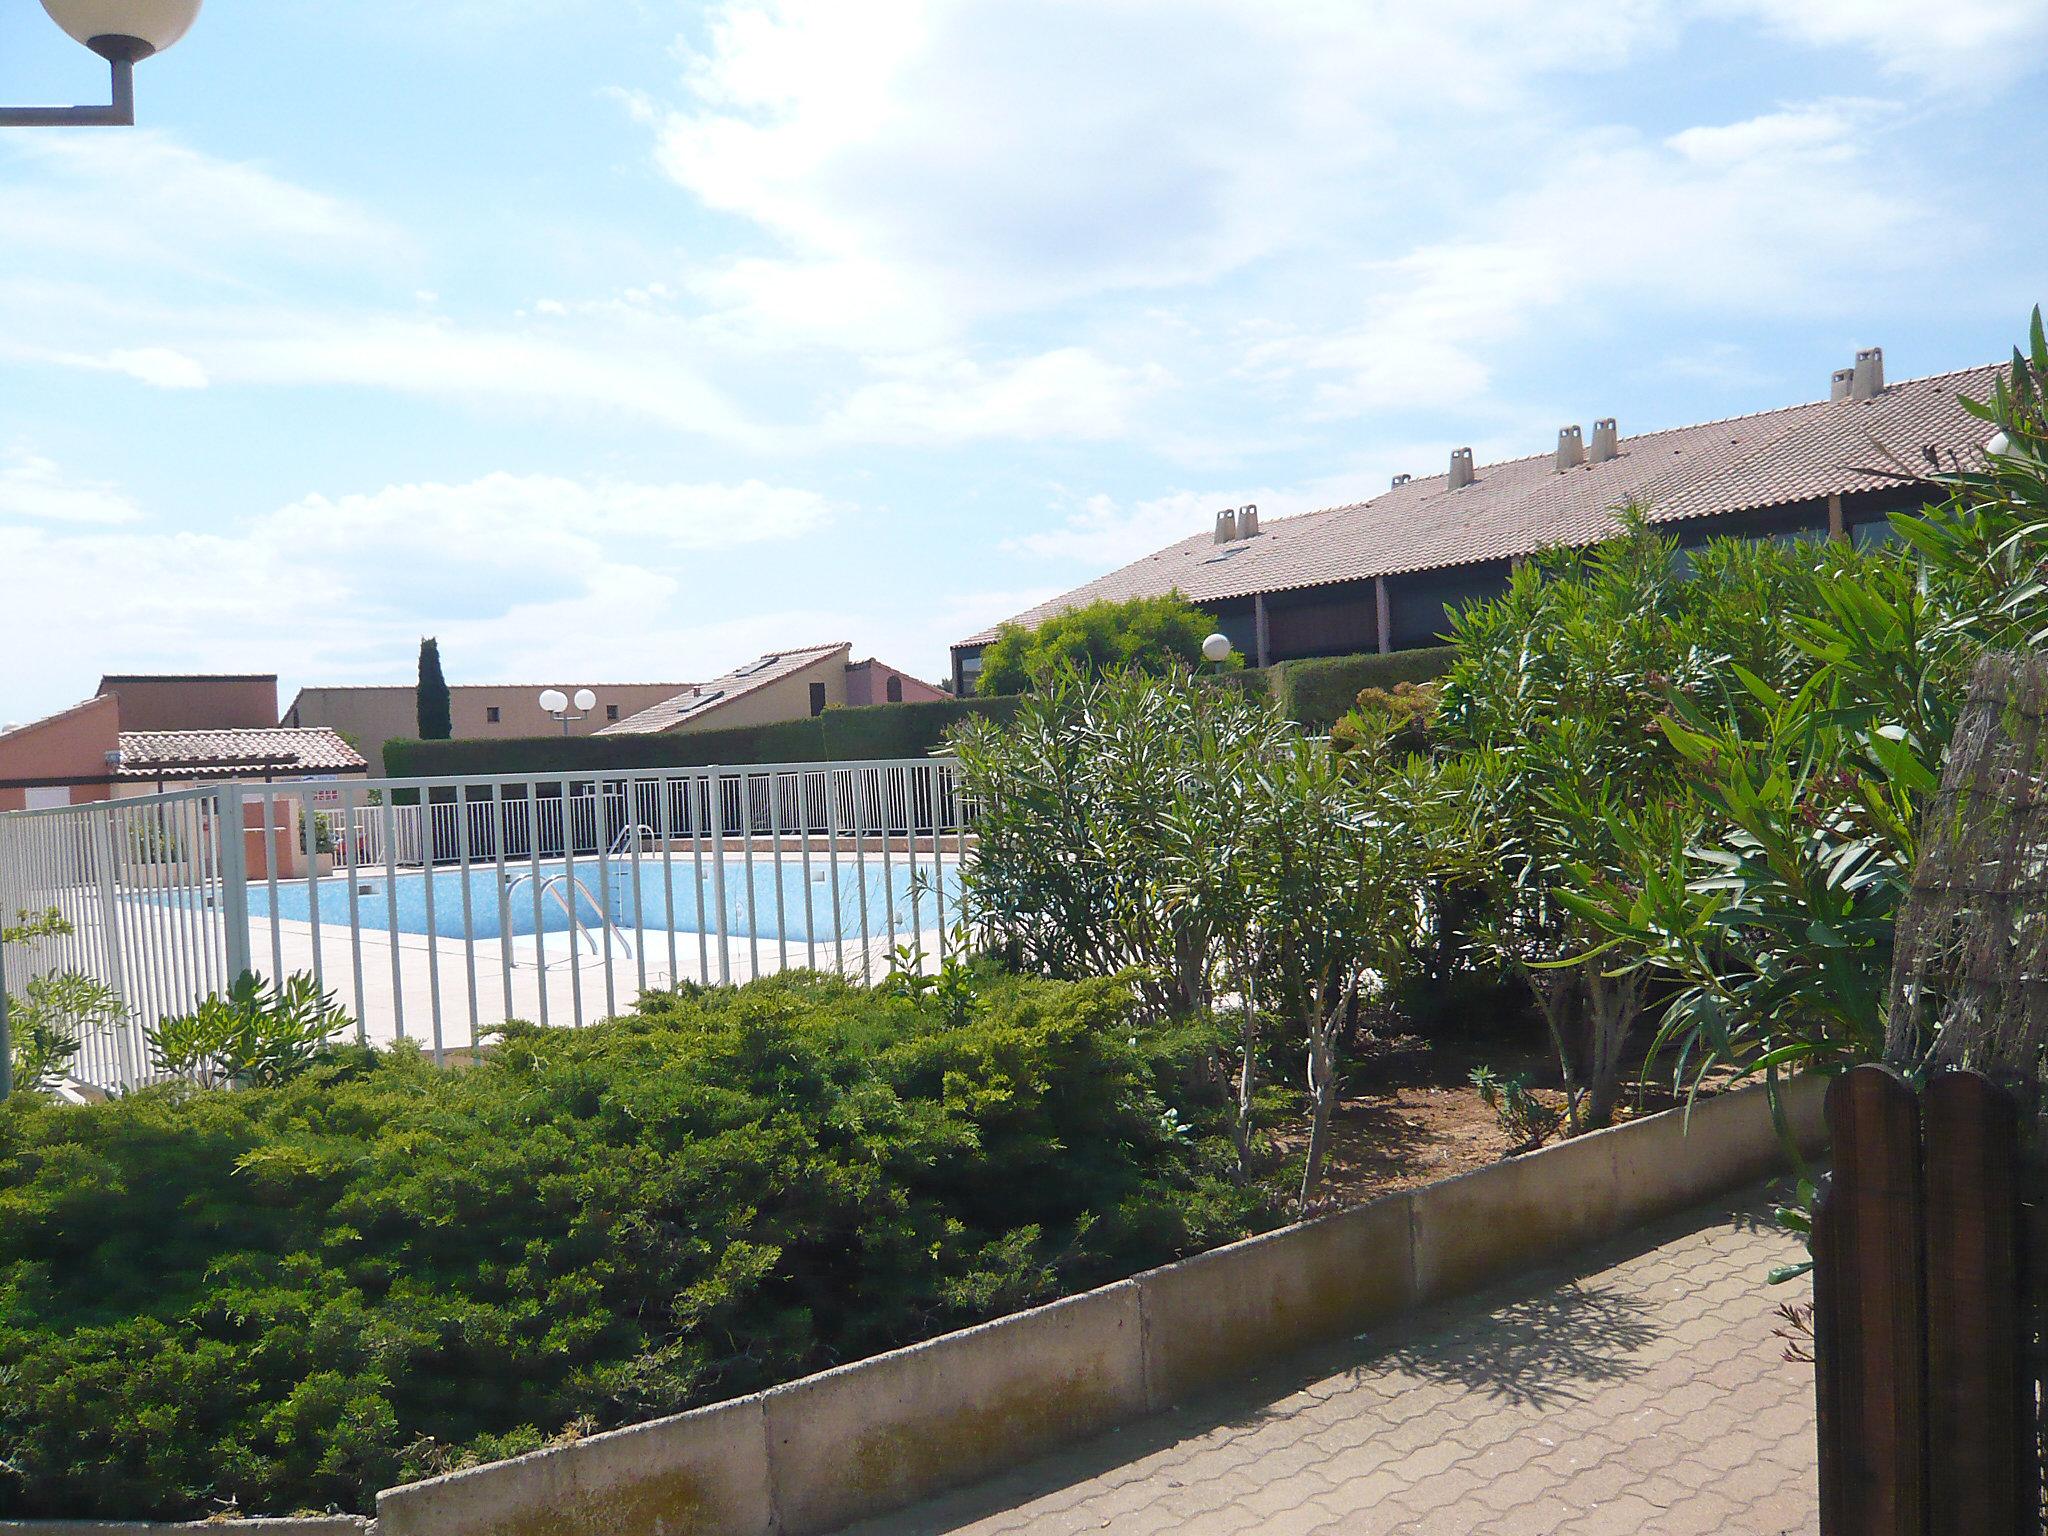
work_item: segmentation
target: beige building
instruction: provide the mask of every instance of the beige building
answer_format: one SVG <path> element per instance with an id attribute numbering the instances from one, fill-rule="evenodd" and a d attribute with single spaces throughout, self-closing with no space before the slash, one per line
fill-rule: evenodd
<path id="1" fill-rule="evenodd" d="M 875 658 L 854 662 L 848 642 L 770 652 L 711 681 L 680 692 L 626 718 L 601 726 L 600 735 L 676 733 L 766 724 L 820 715 L 828 708 L 888 703 L 941 701 L 949 697 L 943 691 Z"/>
<path id="2" fill-rule="evenodd" d="M 688 683 L 604 684 L 556 684 L 451 686 L 450 691 L 452 736 L 457 739 L 534 737 L 561 733 L 564 725 L 541 708 L 537 696 L 551 686 L 573 696 L 580 687 L 590 687 L 598 699 L 588 718 L 567 722 L 570 734 L 587 735 L 691 689 Z M 380 773 L 385 741 L 418 736 L 416 692 L 411 684 L 301 688 L 282 720 L 287 726 L 325 726 L 343 733 Z"/>

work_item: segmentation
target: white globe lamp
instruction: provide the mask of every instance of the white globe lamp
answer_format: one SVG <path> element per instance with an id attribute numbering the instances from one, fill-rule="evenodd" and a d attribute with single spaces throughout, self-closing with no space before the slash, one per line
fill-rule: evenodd
<path id="1" fill-rule="evenodd" d="M 587 714 L 596 707 L 597 697 L 592 690 L 585 688 L 578 690 L 574 696 L 574 705 L 577 710 Z"/>
<path id="2" fill-rule="evenodd" d="M 538 701 L 541 707 L 549 713 L 558 715 L 567 710 L 569 701 L 567 697 L 561 690 L 549 689 L 540 693 Z"/>
<path id="3" fill-rule="evenodd" d="M 110 59 L 125 56 L 132 62 L 165 51 L 185 36 L 200 12 L 202 0 L 42 0 L 45 11 L 72 38 Z"/>
<path id="4" fill-rule="evenodd" d="M 1203 657 L 1213 663 L 1221 663 L 1227 660 L 1232 653 L 1233 647 L 1229 638 L 1221 633 L 1212 633 L 1203 640 L 1201 649 Z"/>
<path id="5" fill-rule="evenodd" d="M 2007 433 L 1999 429 L 1984 445 L 1985 452 L 1991 456 L 2006 456 L 2012 453 L 2012 443 Z"/>
<path id="6" fill-rule="evenodd" d="M 0 108 L 0 127 L 131 126 L 135 123 L 133 73 L 135 64 L 171 47 L 187 33 L 200 12 L 202 0 L 41 0 L 46 12 L 68 35 L 109 61 L 112 101 L 104 106 Z"/>

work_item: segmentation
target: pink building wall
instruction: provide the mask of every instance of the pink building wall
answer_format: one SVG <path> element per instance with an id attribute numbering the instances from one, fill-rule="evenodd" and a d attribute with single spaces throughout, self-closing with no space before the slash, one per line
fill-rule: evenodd
<path id="1" fill-rule="evenodd" d="M 120 700 L 122 729 L 137 732 L 274 727 L 278 721 L 277 678 L 273 675 L 219 676 L 110 676 L 101 679 L 100 693 Z"/>
<path id="2" fill-rule="evenodd" d="M 951 696 L 942 690 L 874 658 L 847 666 L 846 687 L 848 707 L 894 702 L 914 703 L 943 701 Z M 893 678 L 898 684 L 900 698 L 891 699 L 888 685 Z"/>
<path id="3" fill-rule="evenodd" d="M 0 737 L 0 811 L 24 809 L 29 786 L 68 787 L 73 804 L 110 798 L 108 754 L 118 749 L 122 715 L 114 697 L 101 696 Z"/>

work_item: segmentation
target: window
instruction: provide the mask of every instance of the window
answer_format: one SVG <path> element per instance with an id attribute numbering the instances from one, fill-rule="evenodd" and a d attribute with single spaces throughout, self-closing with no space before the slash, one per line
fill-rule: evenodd
<path id="1" fill-rule="evenodd" d="M 620 709 L 617 704 L 606 705 L 606 717 L 608 721 L 617 721 L 620 717 Z"/>
<path id="2" fill-rule="evenodd" d="M 501 722 L 501 709 L 497 706 L 488 706 L 486 710 L 487 723 L 496 724 Z"/>
<path id="3" fill-rule="evenodd" d="M 891 703 L 903 702 L 903 690 L 901 677 L 891 676 L 887 679 L 885 691 L 887 701 Z"/>
<path id="4" fill-rule="evenodd" d="M 812 682 L 809 686 L 810 713 L 813 717 L 822 715 L 826 707 L 826 688 L 823 682 Z"/>

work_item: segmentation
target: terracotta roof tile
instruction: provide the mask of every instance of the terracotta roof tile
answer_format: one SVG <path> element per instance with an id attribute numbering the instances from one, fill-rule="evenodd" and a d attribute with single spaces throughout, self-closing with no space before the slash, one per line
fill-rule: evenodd
<path id="1" fill-rule="evenodd" d="M 1882 489 L 1887 482 L 1870 471 L 1889 467 L 1883 448 L 1918 466 L 1924 447 L 1967 457 L 1978 454 L 1989 429 L 1958 404 L 1957 395 L 1986 398 L 2001 368 L 1988 366 L 1894 384 L 1872 399 L 1816 402 L 1621 439 L 1617 458 L 1558 471 L 1551 452 L 1479 467 L 1475 483 L 1453 490 L 1446 474 L 1411 480 L 1370 500 L 1265 522 L 1255 538 L 1217 546 L 1207 530 L 1022 613 L 1010 622 L 1029 626 L 1078 605 L 1179 591 L 1198 603 L 1521 556 L 1555 544 L 1588 544 L 1615 531 L 1620 507 L 1643 502 L 1657 524 Z M 977 646 L 995 638 L 991 627 L 959 643 Z"/>
<path id="2" fill-rule="evenodd" d="M 157 732 L 121 732 L 118 739 L 123 761 L 117 777 L 128 779 L 191 777 L 237 769 L 286 773 L 361 772 L 368 768 L 366 762 L 333 728 L 258 728 Z"/>

